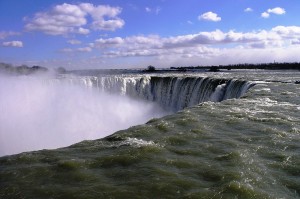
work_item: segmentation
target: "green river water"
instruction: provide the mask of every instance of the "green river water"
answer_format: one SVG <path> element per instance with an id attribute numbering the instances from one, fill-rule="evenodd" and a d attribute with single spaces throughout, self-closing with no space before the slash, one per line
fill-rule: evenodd
<path id="1" fill-rule="evenodd" d="M 218 78 L 235 78 L 250 81 L 256 84 L 242 97 L 238 99 L 230 99 L 220 102 L 205 102 L 182 110 L 176 113 L 159 118 L 152 119 L 146 123 L 119 131 L 105 138 L 91 141 L 83 141 L 65 148 L 23 153 L 0 158 L 0 198 L 141 198 L 208 198 L 212 199 L 225 198 L 300 198 L 300 85 L 294 82 L 300 80 L 300 72 L 290 71 L 232 71 L 221 73 L 207 73 L 203 75 Z"/>

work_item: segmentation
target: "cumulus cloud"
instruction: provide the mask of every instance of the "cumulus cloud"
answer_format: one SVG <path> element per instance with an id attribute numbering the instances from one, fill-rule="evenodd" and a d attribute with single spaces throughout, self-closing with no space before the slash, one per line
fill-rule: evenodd
<path id="1" fill-rule="evenodd" d="M 270 29 L 244 32 L 232 30 L 228 31 L 217 30 L 204 32 L 199 32 L 195 34 L 185 34 L 176 36 L 164 37 L 157 35 L 138 35 L 126 37 L 104 37 L 97 39 L 87 47 L 81 48 L 69 48 L 61 50 L 64 52 L 74 53 L 91 52 L 89 51 L 97 52 L 97 60 L 102 62 L 98 64 L 104 67 L 111 64 L 118 68 L 132 67 L 132 60 L 138 60 L 139 66 L 150 64 L 165 67 L 185 65 L 212 64 L 230 64 L 248 62 L 254 63 L 265 62 L 271 62 L 275 59 L 282 62 L 289 61 L 300 61 L 299 53 L 300 47 L 300 26 L 277 26 Z M 80 64 L 74 61 L 72 64 L 77 66 Z M 95 61 L 90 58 L 89 61 Z M 115 63 L 118 60 L 119 65 Z M 128 63 L 126 59 L 130 60 Z"/>
<path id="2" fill-rule="evenodd" d="M 79 27 L 76 31 L 75 29 L 75 33 L 86 35 L 90 33 L 90 30 L 85 28 Z"/>
<path id="3" fill-rule="evenodd" d="M 277 8 L 269 9 L 266 11 L 269 13 L 273 13 L 274 14 L 281 15 L 286 13 L 285 9 L 279 7 L 275 7 Z"/>
<path id="4" fill-rule="evenodd" d="M 267 12 L 263 12 L 261 15 L 261 17 L 265 18 L 269 18 L 270 14 Z"/>
<path id="5" fill-rule="evenodd" d="M 106 5 L 93 6 L 93 4 L 87 3 L 83 3 L 79 5 L 84 11 L 91 15 L 91 16 L 93 20 L 92 24 L 92 28 L 96 30 L 104 30 L 113 31 L 117 29 L 121 28 L 125 25 L 125 21 L 117 16 L 123 11 L 120 7 L 113 7 Z"/>
<path id="6" fill-rule="evenodd" d="M 225 32 L 218 30 L 207 32 L 200 32 L 196 34 L 190 34 L 171 37 L 161 37 L 157 35 L 150 35 L 146 36 L 142 35 L 126 37 L 99 38 L 90 44 L 90 48 L 99 48 L 103 57 L 115 58 L 116 57 L 136 57 L 140 56 L 147 57 L 153 56 L 160 57 L 173 56 L 186 58 L 191 57 L 215 56 L 221 53 L 220 46 L 224 49 L 229 49 L 233 46 L 239 46 L 245 49 L 269 49 L 283 47 L 288 44 L 297 44 L 300 39 L 300 27 L 294 26 L 277 26 L 269 30 L 263 30 L 248 32 L 239 32 L 231 30 L 232 31 Z"/>
<path id="7" fill-rule="evenodd" d="M 272 29 L 271 31 L 281 36 L 282 37 L 286 38 L 295 39 L 300 38 L 300 26 L 277 26 L 273 28 Z"/>
<path id="8" fill-rule="evenodd" d="M 104 47 L 114 45 L 122 44 L 125 41 L 120 37 L 115 37 L 113 38 L 104 39 L 102 38 L 96 40 L 95 43 L 98 47 Z"/>
<path id="9" fill-rule="evenodd" d="M 220 18 L 217 14 L 210 11 L 210 12 L 203 13 L 202 15 L 198 16 L 198 19 L 201 20 L 211 21 L 216 22 L 221 21 L 221 16 Z"/>
<path id="10" fill-rule="evenodd" d="M 253 10 L 253 9 L 249 7 L 245 9 L 244 12 L 252 12 Z"/>
<path id="11" fill-rule="evenodd" d="M 54 6 L 51 10 L 44 12 L 39 12 L 35 14 L 33 18 L 25 18 L 26 23 L 25 28 L 28 31 L 40 31 L 46 34 L 55 35 L 65 35 L 70 33 L 79 34 L 90 34 L 90 29 L 97 30 L 104 30 L 113 31 L 123 27 L 125 23 L 122 19 L 118 17 L 122 10 L 120 7 L 113 7 L 106 5 L 101 5 L 95 6 L 89 3 L 71 4 L 64 3 L 64 4 Z"/>
<path id="12" fill-rule="evenodd" d="M 116 19 L 118 20 L 103 20 L 95 21 L 92 23 L 92 27 L 97 30 L 115 31 L 113 30 L 115 30 L 123 27 L 125 23 L 124 20 L 120 19 Z"/>
<path id="13" fill-rule="evenodd" d="M 2 46 L 7 47 L 16 47 L 20 48 L 23 47 L 23 42 L 21 41 L 6 41 L 8 42 L 4 42 L 3 41 Z"/>
<path id="14" fill-rule="evenodd" d="M 280 7 L 276 7 L 272 9 L 269 9 L 261 14 L 261 17 L 265 18 L 269 18 L 270 16 L 270 14 L 282 15 L 286 13 L 285 9 L 284 9 Z"/>
<path id="15" fill-rule="evenodd" d="M 95 41 L 92 46 L 93 46 L 97 48 L 108 48 L 112 49 L 113 48 L 120 49 L 120 48 L 131 51 L 132 50 L 139 50 L 157 48 L 162 48 L 163 40 L 163 39 L 156 35 L 151 35 L 147 36 L 132 36 L 124 38 L 118 37 L 104 39 L 102 38 L 95 40 Z"/>

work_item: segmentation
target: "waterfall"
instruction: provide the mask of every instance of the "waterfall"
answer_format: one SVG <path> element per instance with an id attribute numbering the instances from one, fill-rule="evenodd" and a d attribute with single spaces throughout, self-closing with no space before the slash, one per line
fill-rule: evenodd
<path id="1" fill-rule="evenodd" d="M 180 110 L 186 107 L 195 105 L 207 101 L 212 101 L 217 102 L 228 99 L 234 98 L 238 98 L 245 94 L 250 87 L 253 86 L 253 83 L 241 80 L 234 79 L 228 80 L 228 79 L 204 77 L 194 77 L 166 76 L 168 77 L 160 76 L 102 76 L 98 77 L 90 76 L 73 76 L 73 78 L 66 78 L 66 80 L 73 84 L 82 84 L 89 88 L 95 88 L 103 91 L 125 95 L 135 98 L 139 98 L 156 102 L 166 109 L 174 111 Z"/>

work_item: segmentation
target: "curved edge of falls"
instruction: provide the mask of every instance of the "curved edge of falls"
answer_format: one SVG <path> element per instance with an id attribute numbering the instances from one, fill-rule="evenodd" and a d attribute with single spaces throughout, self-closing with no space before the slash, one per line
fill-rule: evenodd
<path id="1" fill-rule="evenodd" d="M 242 96 L 255 84 L 251 82 L 238 79 L 228 79 L 205 77 L 196 77 L 148 76 L 135 76 L 131 77 L 125 76 L 100 76 L 102 77 L 87 76 L 77 77 L 75 78 L 66 78 L 67 81 L 72 84 L 82 84 L 87 87 L 91 88 L 95 88 L 99 90 L 128 96 L 156 102 L 167 110 L 177 111 L 200 103 L 208 101 L 219 102 L 227 99 L 238 98 Z"/>

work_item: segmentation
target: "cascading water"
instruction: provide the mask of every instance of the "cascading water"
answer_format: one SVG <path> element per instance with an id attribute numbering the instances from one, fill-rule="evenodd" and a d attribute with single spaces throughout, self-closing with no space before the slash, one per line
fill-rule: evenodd
<path id="1" fill-rule="evenodd" d="M 102 115 L 105 120 L 115 112 L 125 114 L 124 118 L 129 118 L 146 109 L 146 105 L 138 106 L 129 99 L 129 104 L 137 108 L 137 112 L 121 108 L 125 105 L 116 106 L 116 100 L 111 96 L 99 101 L 99 97 L 89 101 L 92 92 L 96 97 L 102 90 L 108 90 L 112 92 L 146 99 L 170 106 L 188 106 L 202 100 L 218 101 L 242 95 L 255 81 L 256 86 L 248 92 L 246 97 L 236 100 L 230 100 L 220 103 L 207 102 L 160 118 L 154 118 L 145 123 L 122 130 L 101 139 L 84 141 L 65 148 L 24 153 L 12 156 L 0 157 L 0 198 L 175 198 L 289 198 L 298 199 L 300 195 L 300 119 L 299 84 L 293 83 L 300 78 L 300 72 L 290 71 L 243 70 L 207 74 L 214 75 L 214 78 L 193 77 L 192 75 L 207 75 L 202 73 L 194 73 L 187 77 L 164 74 L 155 74 L 156 77 L 136 75 L 96 77 L 74 76 L 63 76 L 53 81 L 53 94 L 64 85 L 66 89 L 62 90 L 58 106 L 56 100 L 48 106 L 42 106 L 38 119 L 45 117 L 45 108 L 49 107 L 49 112 L 58 107 L 58 110 L 78 101 L 82 101 L 83 107 L 71 106 L 66 118 L 59 116 L 58 120 L 64 126 L 70 124 L 77 131 L 78 123 L 96 125 L 102 122 L 94 116 L 102 111 L 91 106 L 92 110 L 85 113 L 86 119 L 69 123 L 67 119 L 75 113 L 81 116 L 86 108 L 94 103 L 108 109 L 107 101 L 111 104 L 111 112 Z M 27 107 L 34 110 L 51 96 L 47 95 L 39 100 L 31 92 L 35 87 L 35 82 L 25 90 L 23 86 L 9 98 L 3 93 L 0 100 L 7 99 L 1 108 L 0 123 L 0 132 L 7 132 L 4 136 L 11 135 L 13 131 L 3 130 L 10 112 L 2 112 L 11 104 L 16 113 L 11 121 L 11 127 L 24 131 L 24 122 L 19 123 L 20 111 Z M 3 143 L 14 147 L 18 146 L 15 140 L 20 140 L 21 145 L 28 136 L 19 136 L 13 141 L 0 136 Z M 12 81 L 4 85 L 10 92 L 13 86 L 21 86 Z M 73 87 L 82 90 L 66 96 Z M 17 96 L 23 93 L 26 94 L 30 101 Z M 55 137 L 62 140 L 61 134 L 54 130 Z M 112 118 L 110 125 L 115 126 L 118 119 Z M 35 93 L 43 96 L 44 87 Z M 33 127 L 41 126 L 41 123 L 33 122 Z M 113 95 L 120 97 L 121 103 L 126 96 Z M 56 127 L 53 123 L 49 123 L 48 128 Z M 81 86 L 64 84 L 67 82 Z M 49 81 L 44 83 L 48 89 Z M 60 114 L 54 114 L 54 120 Z M 41 140 L 48 140 L 44 135 Z M 29 118 L 26 113 L 23 118 Z"/>
<path id="2" fill-rule="evenodd" d="M 253 83 L 241 80 L 233 79 L 230 80 L 218 78 L 202 77 L 175 77 L 153 76 L 135 76 L 131 77 L 125 76 L 101 76 L 99 77 L 87 76 L 72 78 L 68 77 L 67 80 L 71 83 L 83 84 L 88 87 L 96 87 L 98 90 L 125 95 L 135 98 L 139 98 L 156 102 L 166 109 L 169 110 L 175 111 L 207 101 L 212 101 L 217 102 L 228 99 L 241 97 L 250 87 L 254 85 Z"/>
<path id="3" fill-rule="evenodd" d="M 0 87 L 0 94 L 7 97 L 0 100 L 0 107 L 3 115 L 0 119 L 0 137 L 5 135 L 5 142 L 0 143 L 0 155 L 47 148 L 53 148 L 65 146 L 86 139 L 94 139 L 104 137 L 116 131 L 139 123 L 130 123 L 136 121 L 144 122 L 154 117 L 181 110 L 187 107 L 192 106 L 207 101 L 220 101 L 231 98 L 238 98 L 245 93 L 252 84 L 248 82 L 239 80 L 228 80 L 219 78 L 174 76 L 127 75 L 85 76 L 64 75 L 62 76 L 38 78 L 32 77 L 1 78 L 2 85 L 10 85 Z M 10 132 L 11 137 L 21 137 L 29 134 L 35 136 L 29 136 L 12 151 L 8 139 L 6 132 Z M 22 100 L 20 107 L 15 106 L 17 100 Z M 114 108 L 119 106 L 118 111 L 111 111 L 112 106 Z M 127 113 L 134 114 L 130 117 L 123 117 Z M 65 139 L 56 137 L 56 132 Z M 16 122 L 20 124 L 18 129 L 14 124 Z M 111 120 L 116 120 L 112 126 Z M 106 116 L 108 113 L 111 117 Z M 39 116 L 43 113 L 43 117 Z"/>

